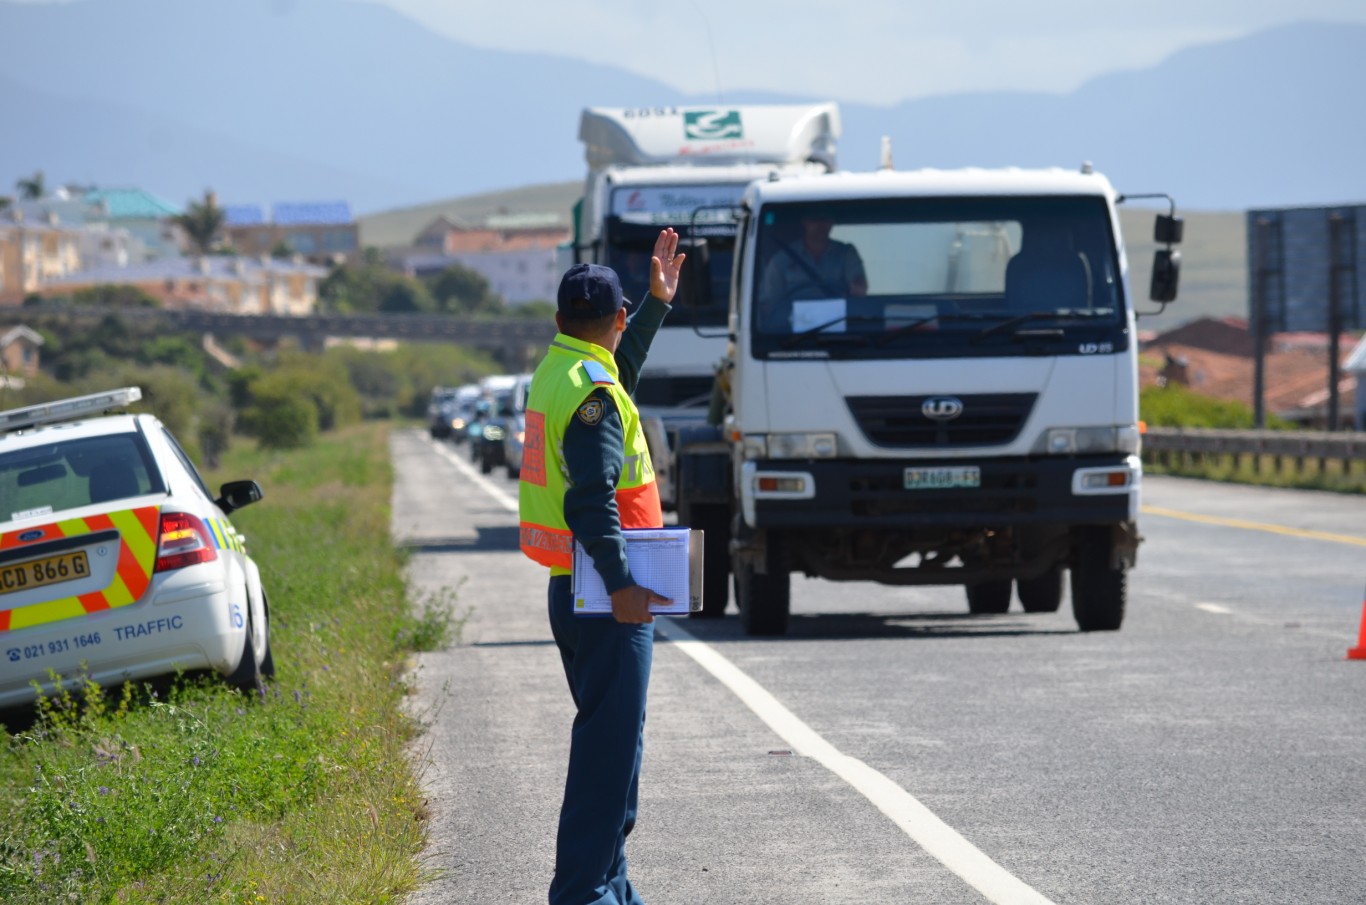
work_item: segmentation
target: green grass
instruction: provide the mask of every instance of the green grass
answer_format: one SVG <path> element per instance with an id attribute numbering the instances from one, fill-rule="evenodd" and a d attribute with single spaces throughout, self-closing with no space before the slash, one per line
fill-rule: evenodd
<path id="1" fill-rule="evenodd" d="M 1173 455 L 1171 463 L 1161 464 L 1153 453 L 1145 454 L 1144 469 L 1147 474 L 1183 476 L 1225 482 L 1284 488 L 1320 490 L 1342 493 L 1366 494 L 1366 462 L 1331 460 L 1320 463 L 1315 459 L 1306 459 L 1298 470 L 1287 457 L 1279 467 L 1275 456 L 1191 455 L 1181 459 Z"/>
<path id="2" fill-rule="evenodd" d="M 390 474 L 385 425 L 369 424 L 324 437 L 311 449 L 282 453 L 236 448 L 208 482 L 250 477 L 262 483 L 266 499 L 234 516 L 260 566 L 271 609 L 277 679 L 260 692 L 244 696 L 212 677 L 192 677 L 104 694 L 95 689 L 47 700 L 31 727 L 11 736 L 0 758 L 0 806 L 9 818 L 0 830 L 0 898 L 8 902 L 334 903 L 395 901 L 419 882 L 418 856 L 423 843 L 422 798 L 404 750 L 416 727 L 401 711 L 403 658 L 412 648 L 441 646 L 460 630 L 451 598 L 437 599 L 415 614 L 406 606 L 401 556 L 389 542 Z"/>

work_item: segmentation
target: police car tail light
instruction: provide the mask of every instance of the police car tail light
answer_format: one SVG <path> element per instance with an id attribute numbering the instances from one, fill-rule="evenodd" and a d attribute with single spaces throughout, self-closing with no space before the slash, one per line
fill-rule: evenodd
<path id="1" fill-rule="evenodd" d="M 215 560 L 217 554 L 205 525 L 200 519 L 188 513 L 172 512 L 162 512 L 161 517 L 155 572 L 168 571 Z"/>

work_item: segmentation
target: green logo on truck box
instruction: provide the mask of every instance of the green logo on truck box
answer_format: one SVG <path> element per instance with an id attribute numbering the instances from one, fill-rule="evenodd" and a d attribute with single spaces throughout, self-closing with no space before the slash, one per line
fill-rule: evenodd
<path id="1" fill-rule="evenodd" d="M 705 110 L 703 111 L 684 111 L 684 130 L 686 138 L 693 140 L 714 140 L 743 138 L 740 110 Z"/>

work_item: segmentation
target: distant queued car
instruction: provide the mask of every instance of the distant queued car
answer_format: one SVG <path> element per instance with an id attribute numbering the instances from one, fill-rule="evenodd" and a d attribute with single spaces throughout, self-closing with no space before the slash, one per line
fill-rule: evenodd
<path id="1" fill-rule="evenodd" d="M 479 464 L 481 473 L 487 474 L 505 464 L 504 455 L 504 441 L 510 429 L 512 414 L 512 394 L 510 389 L 495 395 L 489 402 L 489 410 L 477 434 L 472 434 L 476 441 L 472 450 L 472 456 L 475 462 Z"/>
<path id="2" fill-rule="evenodd" d="M 140 399 L 140 389 L 132 387 L 0 413 L 0 672 L 0 710 L 35 702 L 34 681 L 48 694 L 54 690 L 53 674 L 68 686 L 88 678 L 105 686 L 187 670 L 211 669 L 241 688 L 252 688 L 273 672 L 268 603 L 258 569 L 228 516 L 263 497 L 260 486 L 250 479 L 225 483 L 215 497 L 170 431 L 151 414 L 103 414 Z"/>
<path id="3" fill-rule="evenodd" d="M 430 436 L 434 439 L 448 439 L 452 433 L 452 419 L 456 402 L 456 389 L 449 387 L 434 387 L 431 393 L 427 409 L 428 428 Z"/>
<path id="4" fill-rule="evenodd" d="M 504 441 L 504 463 L 509 479 L 516 480 L 520 478 L 526 429 L 526 407 L 531 381 L 532 374 L 521 374 L 518 378 L 513 390 L 511 400 L 511 412 L 507 419 L 507 426 Z"/>

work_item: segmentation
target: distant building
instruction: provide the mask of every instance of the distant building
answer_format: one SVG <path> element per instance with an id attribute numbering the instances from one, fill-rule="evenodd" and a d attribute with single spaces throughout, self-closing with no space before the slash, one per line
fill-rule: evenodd
<path id="1" fill-rule="evenodd" d="M 11 328 L 0 336 L 0 364 L 7 379 L 17 375 L 31 377 L 38 373 L 39 365 L 39 349 L 44 343 L 42 336 L 27 326 L 20 325 Z"/>
<path id="2" fill-rule="evenodd" d="M 52 297 L 67 295 L 79 290 L 108 285 L 136 286 L 169 309 L 196 309 L 246 315 L 271 314 L 297 316 L 312 314 L 316 308 L 318 282 L 328 274 L 326 269 L 296 259 L 255 258 L 222 256 L 200 256 L 148 262 L 123 268 L 82 271 L 42 286 L 41 295 Z"/>
<path id="3" fill-rule="evenodd" d="M 238 253 L 250 256 L 268 255 L 285 248 L 292 255 L 301 255 L 313 263 L 324 264 L 354 257 L 359 249 L 358 228 L 347 202 L 324 202 L 319 203 L 283 203 L 274 205 L 272 218 L 258 205 L 231 205 L 225 207 L 225 229 L 230 245 Z"/>
<path id="4" fill-rule="evenodd" d="M 140 244 L 142 253 L 128 262 L 137 264 L 142 260 L 177 257 L 183 253 L 183 235 L 174 220 L 184 212 L 181 208 L 147 191 L 136 188 L 94 189 L 83 195 L 82 200 L 91 210 L 84 219 L 87 224 L 105 224 L 108 229 L 123 229 Z"/>
<path id="5" fill-rule="evenodd" d="M 492 215 L 477 225 L 464 224 L 446 216 L 437 218 L 417 235 L 414 247 L 391 253 L 390 261 L 395 268 L 412 276 L 429 276 L 457 264 L 479 273 L 489 282 L 492 291 L 512 305 L 555 298 L 559 277 L 555 248 L 571 236 L 559 215 L 528 213 L 513 215 Z"/>
<path id="6" fill-rule="evenodd" d="M 80 269 L 81 228 L 63 225 L 54 213 L 39 221 L 28 219 L 22 206 L 0 212 L 0 304 L 18 305 L 26 295 L 35 292 L 51 281 L 65 277 Z"/>
<path id="7" fill-rule="evenodd" d="M 1198 319 L 1160 334 L 1144 344 L 1140 354 L 1140 385 L 1145 386 L 1182 385 L 1202 395 L 1253 406 L 1254 355 L 1252 338 L 1246 322 L 1236 318 L 1214 319 Z M 1320 333 L 1292 332 L 1269 335 L 1265 360 L 1265 411 L 1311 429 L 1328 427 L 1329 335 Z M 1339 427 L 1362 427 L 1360 410 L 1366 398 L 1358 389 L 1360 373 L 1351 371 L 1358 354 L 1366 372 L 1366 339 L 1359 344 L 1354 336 L 1342 336 L 1340 349 L 1358 348 L 1344 357 L 1339 384 Z"/>

